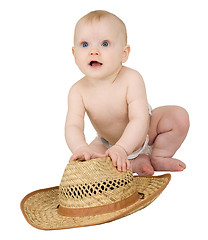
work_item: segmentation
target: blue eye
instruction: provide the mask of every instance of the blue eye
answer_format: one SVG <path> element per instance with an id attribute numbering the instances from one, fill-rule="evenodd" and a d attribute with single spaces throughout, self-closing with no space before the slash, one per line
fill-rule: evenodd
<path id="1" fill-rule="evenodd" d="M 109 42 L 105 41 L 102 43 L 102 46 L 106 47 L 110 45 Z"/>
<path id="2" fill-rule="evenodd" d="M 80 45 L 82 45 L 82 47 L 88 47 L 88 43 L 86 42 L 84 42 Z"/>

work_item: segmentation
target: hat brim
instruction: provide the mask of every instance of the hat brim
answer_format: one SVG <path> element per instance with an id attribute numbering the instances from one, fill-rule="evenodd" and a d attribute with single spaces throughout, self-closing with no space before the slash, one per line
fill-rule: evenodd
<path id="1" fill-rule="evenodd" d="M 55 187 L 43 189 L 32 192 L 25 196 L 21 202 L 21 209 L 24 216 L 28 223 L 32 225 L 33 227 L 44 230 L 51 230 L 73 228 L 78 227 L 95 225 L 115 220 L 135 212 L 144 208 L 154 201 L 158 197 L 168 184 L 172 175 L 169 174 L 158 176 L 135 176 L 134 179 L 138 192 L 145 195 L 135 203 L 127 207 L 117 211 L 94 216 L 76 217 L 67 217 L 59 215 L 57 211 L 57 207 L 59 203 L 59 186 Z"/>

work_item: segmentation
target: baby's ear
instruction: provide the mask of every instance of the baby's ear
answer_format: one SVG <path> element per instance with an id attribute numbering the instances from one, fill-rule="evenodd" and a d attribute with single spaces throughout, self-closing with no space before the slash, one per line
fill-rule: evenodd
<path id="1" fill-rule="evenodd" d="M 72 53 L 74 56 L 75 52 L 74 47 L 72 47 Z"/>
<path id="2" fill-rule="evenodd" d="M 127 44 L 124 48 L 123 52 L 122 63 L 125 63 L 128 59 L 130 51 L 130 46 L 128 45 Z"/>

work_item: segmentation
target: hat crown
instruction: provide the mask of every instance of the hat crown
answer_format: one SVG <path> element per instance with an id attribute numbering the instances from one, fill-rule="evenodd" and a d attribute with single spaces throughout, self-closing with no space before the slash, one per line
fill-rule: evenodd
<path id="1" fill-rule="evenodd" d="M 126 172 L 120 172 L 114 167 L 110 158 L 101 158 L 97 159 L 93 159 L 88 161 L 78 161 L 69 163 L 66 167 L 59 187 L 59 201 L 61 206 L 65 208 L 86 208 L 107 205 L 123 200 L 129 197 L 136 192 L 136 187 L 134 183 L 133 175 L 131 170 L 127 170 Z"/>

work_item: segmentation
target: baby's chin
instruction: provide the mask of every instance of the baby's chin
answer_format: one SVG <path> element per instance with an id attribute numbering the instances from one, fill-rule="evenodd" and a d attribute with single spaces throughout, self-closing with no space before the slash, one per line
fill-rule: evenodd
<path id="1" fill-rule="evenodd" d="M 85 71 L 82 71 L 83 74 L 89 79 L 104 79 L 108 76 L 107 75 L 100 67 L 96 66 L 92 67 L 88 67 L 90 68 Z"/>
<path id="2" fill-rule="evenodd" d="M 85 76 L 89 79 L 98 80 L 107 80 L 112 78 L 114 80 L 120 71 L 122 67 L 122 65 L 120 65 L 114 68 L 110 68 L 106 67 L 104 63 L 102 65 L 98 65 L 92 66 L 88 65 L 87 68 L 83 69 L 80 69 Z"/>

